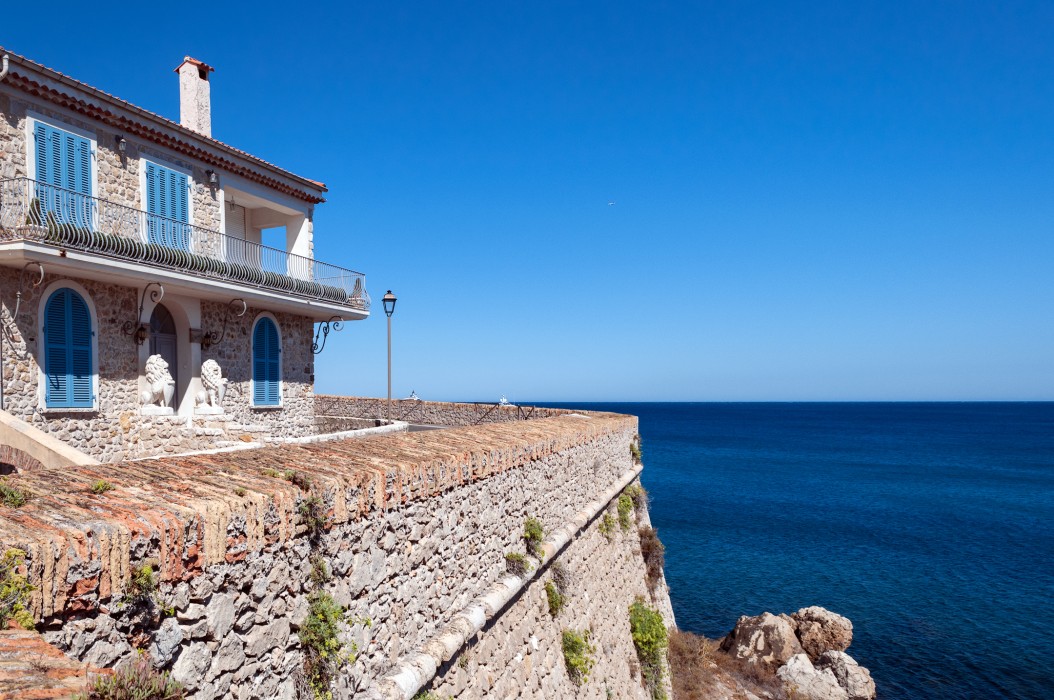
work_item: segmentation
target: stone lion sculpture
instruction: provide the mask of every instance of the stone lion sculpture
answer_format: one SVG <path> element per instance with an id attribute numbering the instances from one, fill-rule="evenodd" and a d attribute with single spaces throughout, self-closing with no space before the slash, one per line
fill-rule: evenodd
<path id="1" fill-rule="evenodd" d="M 201 381 L 204 388 L 197 393 L 197 404 L 206 405 L 213 407 L 221 407 L 228 380 L 222 377 L 221 368 L 215 360 L 209 359 L 202 364 L 201 371 Z"/>
<path id="2" fill-rule="evenodd" d="M 156 405 L 168 408 L 174 394 L 174 380 L 168 370 L 169 365 L 160 354 L 150 355 L 146 362 L 145 372 L 148 388 L 140 394 L 141 402 L 145 405 Z"/>

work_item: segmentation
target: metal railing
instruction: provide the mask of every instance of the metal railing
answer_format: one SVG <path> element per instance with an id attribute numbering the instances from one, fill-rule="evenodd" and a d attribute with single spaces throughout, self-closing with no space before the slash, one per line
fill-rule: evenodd
<path id="1" fill-rule="evenodd" d="M 365 276 L 361 273 L 182 222 L 26 178 L 0 180 L 0 241 L 29 240 L 196 275 L 335 303 L 363 310 L 369 310 L 370 298 L 365 288 Z"/>

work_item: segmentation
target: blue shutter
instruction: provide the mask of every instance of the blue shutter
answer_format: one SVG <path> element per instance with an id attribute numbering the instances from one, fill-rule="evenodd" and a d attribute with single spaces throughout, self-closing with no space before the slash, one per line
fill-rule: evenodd
<path id="1" fill-rule="evenodd" d="M 36 165 L 36 178 L 39 184 L 37 197 L 45 214 L 49 214 L 59 223 L 68 223 L 84 228 L 91 228 L 92 221 L 91 180 L 91 145 L 88 139 L 37 121 L 34 128 Z"/>
<path id="2" fill-rule="evenodd" d="M 258 405 L 280 405 L 280 363 L 279 342 L 276 325 L 269 319 L 263 318 L 258 321 L 253 334 L 253 404 Z"/>
<path id="3" fill-rule="evenodd" d="M 147 211 L 149 216 L 148 238 L 150 242 L 185 250 L 189 250 L 189 205 L 188 196 L 189 182 L 186 174 L 146 161 Z"/>
<path id="4" fill-rule="evenodd" d="M 46 407 L 91 408 L 94 404 L 92 365 L 92 332 L 90 315 L 86 302 L 76 292 L 64 287 L 52 294 L 45 307 L 45 347 Z"/>

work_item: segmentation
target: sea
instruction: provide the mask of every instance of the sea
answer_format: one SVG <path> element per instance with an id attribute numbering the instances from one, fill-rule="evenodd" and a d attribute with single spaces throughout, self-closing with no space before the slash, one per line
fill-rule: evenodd
<path id="1" fill-rule="evenodd" d="M 855 628 L 849 654 L 870 670 L 883 700 L 1054 699 L 1054 403 L 546 403 L 638 415 L 652 520 L 666 548 L 666 574 L 678 627 L 715 638 L 730 632 L 740 615 L 788 612 L 816 604 L 849 617 Z"/>

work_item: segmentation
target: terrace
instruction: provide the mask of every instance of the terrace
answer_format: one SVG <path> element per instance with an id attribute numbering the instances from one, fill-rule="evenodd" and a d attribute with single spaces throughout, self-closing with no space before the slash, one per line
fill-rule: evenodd
<path id="1" fill-rule="evenodd" d="M 24 254 L 49 249 L 52 257 L 69 258 L 67 251 L 89 253 L 93 261 L 111 261 L 131 274 L 128 263 L 186 278 L 199 279 L 219 288 L 233 285 L 262 291 L 265 296 L 291 298 L 319 307 L 319 313 L 339 312 L 349 317 L 366 317 L 371 304 L 362 273 L 240 238 L 26 178 L 0 180 L 0 261 L 40 260 L 40 256 Z M 11 244 L 21 244 L 23 255 L 14 256 Z"/>

